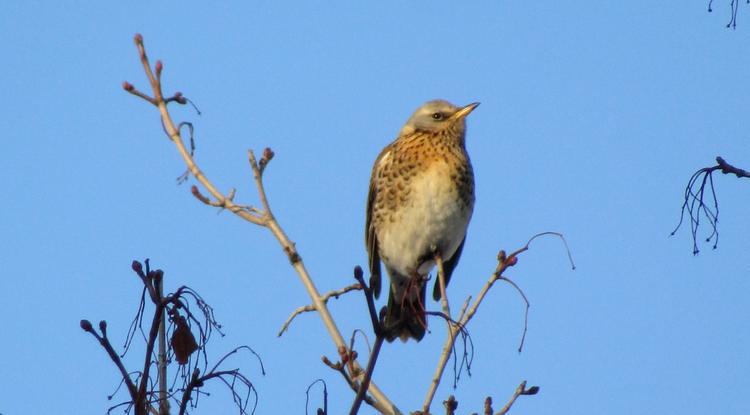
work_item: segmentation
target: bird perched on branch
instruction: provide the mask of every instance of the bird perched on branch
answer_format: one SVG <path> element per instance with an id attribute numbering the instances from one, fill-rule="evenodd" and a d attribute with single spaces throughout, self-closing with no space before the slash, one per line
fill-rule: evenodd
<path id="1" fill-rule="evenodd" d="M 446 286 L 457 264 L 464 244 L 467 227 L 472 214 L 475 197 L 473 171 L 465 146 L 465 117 L 480 104 L 473 103 L 463 107 L 457 107 L 444 100 L 434 100 L 426 103 L 415 111 L 401 130 L 396 140 L 384 148 L 376 160 L 372 171 L 367 206 L 365 231 L 366 245 L 369 257 L 370 284 L 376 299 L 381 291 L 381 260 L 390 276 L 389 299 L 384 323 L 386 339 L 390 342 L 399 337 L 403 342 L 412 337 L 418 341 L 423 338 L 427 325 L 425 311 L 425 290 L 429 272 L 436 265 L 436 254 L 443 260 Z M 436 278 L 432 297 L 438 301 L 441 295 L 438 278 Z"/>

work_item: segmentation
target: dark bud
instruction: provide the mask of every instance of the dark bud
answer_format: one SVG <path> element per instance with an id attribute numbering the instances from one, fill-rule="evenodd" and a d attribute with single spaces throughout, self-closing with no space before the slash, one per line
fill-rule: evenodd
<path id="1" fill-rule="evenodd" d="M 447 400 L 443 402 L 443 404 L 448 411 L 451 412 L 456 410 L 458 406 L 458 403 L 453 395 L 450 395 Z"/>
<path id="2" fill-rule="evenodd" d="M 103 320 L 99 322 L 99 326 L 100 330 L 102 333 L 106 333 L 107 327 L 107 322 L 104 320 Z"/>
<path id="3" fill-rule="evenodd" d="M 139 261 L 135 260 L 134 259 L 131 266 L 134 271 L 139 274 L 139 275 L 143 273 L 143 267 L 141 263 Z"/>
<path id="4" fill-rule="evenodd" d="M 358 265 L 354 267 L 354 278 L 358 281 L 363 281 L 363 272 L 362 268 Z"/>
<path id="5" fill-rule="evenodd" d="M 125 80 L 122 84 L 123 89 L 129 92 L 132 91 L 133 91 L 134 87 L 133 85 L 126 81 Z"/>
<path id="6" fill-rule="evenodd" d="M 500 250 L 498 253 L 497 258 L 499 262 L 504 262 L 506 258 L 506 253 L 504 250 Z"/>
<path id="7" fill-rule="evenodd" d="M 195 387 L 200 387 L 204 386 L 204 382 L 200 381 L 198 381 L 200 373 L 200 372 L 199 368 L 196 367 L 192 375 L 192 380 L 190 381 L 195 382 Z"/>
<path id="8" fill-rule="evenodd" d="M 93 328 L 91 322 L 85 319 L 82 319 L 80 322 L 80 326 L 84 331 L 88 332 L 92 332 L 93 330 Z"/>
<path id="9" fill-rule="evenodd" d="M 488 396 L 485 400 L 484 405 L 484 412 L 485 414 L 489 414 L 491 415 L 493 412 L 492 405 L 492 401 L 491 397 Z"/>
<path id="10" fill-rule="evenodd" d="M 518 260 L 516 256 L 513 256 L 507 259 L 508 266 L 513 266 L 517 264 Z"/>
<path id="11" fill-rule="evenodd" d="M 141 45 L 143 42 L 143 38 L 141 34 L 140 33 L 136 33 L 134 37 L 134 41 L 137 45 Z"/>
<path id="12" fill-rule="evenodd" d="M 174 95 L 174 100 L 180 104 L 184 105 L 187 103 L 187 99 L 185 98 L 181 92 L 176 92 Z"/>
<path id="13" fill-rule="evenodd" d="M 322 408 L 318 408 L 316 412 L 317 415 L 325 415 L 325 413 L 323 409 Z"/>
<path id="14" fill-rule="evenodd" d="M 540 389 L 540 387 L 538 386 L 532 386 L 524 391 L 522 394 L 525 395 L 534 395 L 538 393 Z"/>
<path id="15" fill-rule="evenodd" d="M 266 160 L 266 164 L 268 162 L 274 157 L 275 153 L 268 147 L 267 146 L 264 150 L 262 158 Z"/>
<path id="16" fill-rule="evenodd" d="M 157 59 L 155 66 L 155 71 L 158 77 L 159 76 L 160 76 L 163 69 L 163 65 L 162 61 L 158 60 Z"/>

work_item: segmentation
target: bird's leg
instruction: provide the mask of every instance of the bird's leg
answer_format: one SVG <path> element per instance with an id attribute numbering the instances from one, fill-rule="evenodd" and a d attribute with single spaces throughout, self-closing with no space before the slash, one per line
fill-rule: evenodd
<path id="1" fill-rule="evenodd" d="M 414 314 L 418 316 L 419 324 L 426 329 L 427 327 L 425 312 L 426 309 L 421 298 L 421 290 L 424 283 L 424 277 L 420 275 L 417 271 L 409 277 L 402 301 L 402 308 L 408 306 Z"/>

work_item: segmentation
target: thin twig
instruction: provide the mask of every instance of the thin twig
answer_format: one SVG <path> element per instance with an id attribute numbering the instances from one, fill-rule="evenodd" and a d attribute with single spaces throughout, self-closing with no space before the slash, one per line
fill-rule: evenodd
<path id="1" fill-rule="evenodd" d="M 441 294 L 441 302 L 443 313 L 445 314 L 447 326 L 447 337 L 442 348 L 441 357 L 446 355 L 445 363 L 450 358 L 458 329 L 451 323 L 451 315 L 446 291 L 445 282 L 444 265 L 440 254 L 436 252 L 435 259 L 437 267 L 439 289 Z M 438 365 L 431 380 L 430 386 L 422 408 L 422 413 L 429 413 L 430 406 L 445 369 L 445 364 L 439 364 Z"/>
<path id="2" fill-rule="evenodd" d="M 350 415 L 356 415 L 366 395 L 382 345 L 385 339 L 385 334 L 382 321 L 380 319 L 375 309 L 373 293 L 369 286 L 365 282 L 362 268 L 357 265 L 354 269 L 354 277 L 362 288 L 365 296 L 371 320 L 372 327 L 376 337 L 374 345 L 371 351 L 367 366 L 362 380 L 356 395 L 350 411 Z"/>
<path id="3" fill-rule="evenodd" d="M 527 390 L 526 387 L 527 381 L 522 381 L 516 389 L 514 393 L 504 407 L 497 413 L 494 415 L 504 415 L 510 410 L 512 406 L 515 402 L 518 397 L 522 395 L 535 395 L 539 390 L 539 386 L 533 386 Z"/>
<path id="4" fill-rule="evenodd" d="M 521 338 L 518 349 L 519 354 L 522 351 L 526 336 L 528 327 L 528 316 L 530 304 L 524 292 L 515 282 L 508 278 L 503 276 L 501 276 L 497 279 L 505 281 L 515 288 L 516 290 L 522 298 L 525 304 L 524 319 L 524 323 L 523 330 Z"/>
<path id="5" fill-rule="evenodd" d="M 376 337 L 375 341 L 362 382 L 361 383 L 349 414 L 352 415 L 356 415 L 367 392 L 379 353 L 385 338 L 382 334 Z"/>
<path id="6" fill-rule="evenodd" d="M 181 103 L 185 100 L 164 98 L 161 89 L 161 63 L 157 62 L 156 68 L 157 76 L 155 76 L 145 51 L 142 36 L 136 34 L 135 41 L 143 68 L 155 96 L 150 97 L 138 91 L 129 83 L 124 83 L 123 88 L 130 93 L 141 98 L 158 107 L 164 129 L 183 159 L 189 171 L 210 195 L 224 208 L 251 223 L 268 228 L 280 244 L 305 287 L 329 334 L 337 348 L 346 348 L 346 343 L 314 283 L 293 243 L 283 230 L 272 214 L 262 179 L 263 170 L 274 153 L 269 149 L 265 150 L 260 163 L 256 162 L 254 154 L 251 150 L 248 155 L 257 191 L 264 210 L 263 215 L 255 215 L 240 205 L 236 204 L 216 188 L 199 168 L 183 141 L 179 131 L 172 119 L 167 106 L 171 102 Z M 374 383 L 370 383 L 370 393 L 375 399 L 375 406 L 378 411 L 385 414 L 401 414 L 398 409 Z M 354 367 L 361 370 L 359 363 L 353 362 Z"/>
<path id="7" fill-rule="evenodd" d="M 699 254 L 697 235 L 702 213 L 709 223 L 712 229 L 711 233 L 705 240 L 709 242 L 714 239 L 713 249 L 717 249 L 719 234 L 718 230 L 719 212 L 719 207 L 713 180 L 713 173 L 719 171 L 724 174 L 733 174 L 738 178 L 750 178 L 750 172 L 734 166 L 725 161 L 721 156 L 716 157 L 717 165 L 700 169 L 691 176 L 685 189 L 679 222 L 670 235 L 673 236 L 681 226 L 686 212 L 690 220 L 691 232 L 693 243 L 693 255 Z M 704 202 L 707 184 L 711 192 L 710 196 L 713 200 L 713 209 Z"/>
<path id="8" fill-rule="evenodd" d="M 103 319 L 100 323 L 100 327 L 102 334 L 100 335 L 94 330 L 91 324 L 88 320 L 81 320 L 81 328 L 96 338 L 103 347 L 113 362 L 119 370 L 127 388 L 132 401 L 134 403 L 137 396 L 137 388 L 124 365 L 120 357 L 112 346 L 106 334 L 106 323 Z"/>
<path id="9" fill-rule="evenodd" d="M 329 291 L 321 297 L 325 304 L 332 298 L 338 299 L 342 295 L 355 290 L 361 290 L 362 288 L 360 284 L 356 283 L 340 289 Z M 315 306 L 313 305 L 305 305 L 297 308 L 284 323 L 276 336 L 281 337 L 285 331 L 287 331 L 291 323 L 296 316 L 302 313 L 307 312 L 316 311 Z"/>
<path id="10" fill-rule="evenodd" d="M 441 302 L 443 313 L 446 314 L 450 319 L 451 317 L 449 302 L 447 297 L 446 288 L 446 282 L 444 269 L 444 265 L 442 257 L 439 252 L 435 254 L 435 259 L 437 267 L 439 289 L 441 294 Z"/>
<path id="11" fill-rule="evenodd" d="M 455 335 L 459 329 L 464 329 L 468 323 L 474 316 L 487 293 L 494 283 L 502 277 L 506 269 L 515 265 L 518 260 L 518 255 L 528 250 L 531 242 L 540 237 L 549 235 L 556 236 L 561 239 L 565 247 L 572 269 L 576 269 L 567 243 L 563 235 L 556 232 L 542 232 L 531 237 L 523 247 L 508 255 L 501 250 L 498 255 L 498 264 L 495 271 L 490 277 L 480 291 L 473 304 L 468 309 L 464 305 L 465 313 L 462 309 L 461 316 L 457 323 L 449 325 L 448 335 L 445 342 L 434 373 L 428 389 L 427 393 L 422 409 L 422 413 L 429 413 L 429 409 L 434 396 L 443 374 L 446 365 L 449 359 L 455 343 L 456 337 Z M 524 327 L 524 336 L 522 340 L 525 338 L 526 329 Z M 522 292 L 522 297 L 526 300 L 525 296 Z"/>
<path id="12" fill-rule="evenodd" d="M 167 371 L 166 333 L 166 315 L 162 311 L 159 326 L 158 364 L 159 398 L 159 415 L 169 415 L 170 406 L 168 398 Z M 163 298 L 163 287 L 164 279 L 160 278 L 156 283 L 157 292 L 160 298 Z"/>

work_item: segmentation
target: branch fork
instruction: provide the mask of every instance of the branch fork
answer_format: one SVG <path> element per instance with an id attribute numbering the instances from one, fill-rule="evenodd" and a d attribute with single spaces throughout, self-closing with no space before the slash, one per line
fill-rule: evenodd
<path id="1" fill-rule="evenodd" d="M 270 148 L 266 148 L 258 161 L 252 150 L 248 151 L 248 159 L 261 206 L 259 209 L 236 204 L 231 196 L 225 195 L 212 183 L 200 169 L 194 159 L 192 152 L 187 149 L 181 135 L 168 110 L 168 104 L 173 103 L 183 104 L 189 101 L 180 93 L 164 98 L 161 82 L 164 65 L 160 61 L 152 68 L 146 53 L 142 36 L 138 33 L 134 39 L 142 65 L 152 91 L 152 96 L 140 91 L 128 82 L 123 82 L 123 89 L 129 93 L 144 100 L 158 108 L 165 132 L 173 143 L 183 159 L 189 171 L 199 183 L 205 193 L 196 187 L 190 191 L 199 201 L 210 206 L 226 209 L 248 222 L 267 228 L 276 238 L 311 298 L 313 307 L 318 313 L 337 349 L 347 349 L 347 345 L 327 307 L 324 296 L 320 294 L 306 268 L 301 256 L 272 213 L 263 182 L 263 175 L 274 156 L 274 152 Z M 376 410 L 384 414 L 402 414 L 398 409 L 374 383 L 370 382 L 368 391 L 372 399 L 364 400 L 374 406 Z M 349 363 L 361 373 L 359 377 L 365 372 L 355 359 Z"/>

